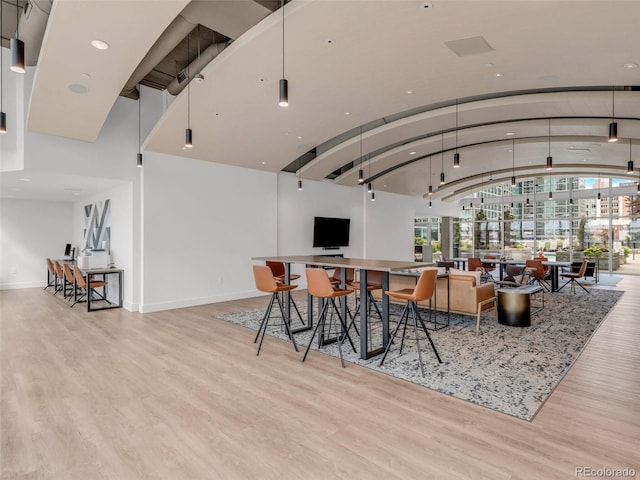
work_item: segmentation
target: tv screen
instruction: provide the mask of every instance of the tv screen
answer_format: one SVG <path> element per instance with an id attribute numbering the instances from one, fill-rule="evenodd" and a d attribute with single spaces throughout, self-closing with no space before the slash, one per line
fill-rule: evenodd
<path id="1" fill-rule="evenodd" d="M 346 218 L 314 217 L 313 247 L 331 248 L 335 248 L 349 245 L 349 241 L 350 219 Z"/>
<path id="2" fill-rule="evenodd" d="M 65 249 L 64 255 L 65 257 L 69 257 L 71 254 L 72 244 L 66 244 Z"/>

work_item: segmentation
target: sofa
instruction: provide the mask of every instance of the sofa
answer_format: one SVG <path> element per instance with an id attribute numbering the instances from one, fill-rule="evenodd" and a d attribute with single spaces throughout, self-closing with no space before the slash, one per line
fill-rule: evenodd
<path id="1" fill-rule="evenodd" d="M 457 313 L 476 316 L 476 333 L 479 333 L 481 315 L 481 311 L 494 307 L 496 300 L 494 283 L 481 283 L 480 278 L 481 272 L 471 272 L 450 268 L 449 277 L 438 278 L 436 284 L 436 309 L 447 312 L 447 291 L 449 291 L 449 308 L 452 313 Z M 397 274 L 392 273 L 389 280 L 390 290 L 413 289 L 417 280 L 416 276 Z M 429 300 L 418 302 L 419 306 L 429 307 Z M 374 291 L 374 297 L 381 299 L 381 291 Z M 420 270 L 416 270 L 414 273 L 418 274 Z"/>

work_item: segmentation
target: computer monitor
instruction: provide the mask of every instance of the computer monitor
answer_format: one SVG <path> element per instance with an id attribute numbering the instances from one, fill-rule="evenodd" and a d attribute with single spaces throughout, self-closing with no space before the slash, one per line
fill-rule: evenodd
<path id="1" fill-rule="evenodd" d="M 64 255 L 65 257 L 69 257 L 71 256 L 72 244 L 66 244 Z"/>

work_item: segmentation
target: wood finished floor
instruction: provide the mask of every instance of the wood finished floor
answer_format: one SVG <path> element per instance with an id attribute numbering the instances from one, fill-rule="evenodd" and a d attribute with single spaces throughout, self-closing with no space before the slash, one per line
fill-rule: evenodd
<path id="1" fill-rule="evenodd" d="M 597 332 L 584 352 L 531 424 L 352 364 L 341 370 L 338 360 L 312 351 L 303 365 L 290 344 L 267 337 L 260 357 L 255 357 L 254 332 L 214 318 L 216 314 L 267 306 L 265 297 L 141 315 L 120 309 L 89 313 L 39 289 L 0 291 L 1 403 L 1 479 L 121 480 L 138 479 L 468 479 L 574 479 L 576 466 L 620 468 L 631 467 L 640 475 L 640 277 L 627 276 L 617 287 L 627 291 Z"/>

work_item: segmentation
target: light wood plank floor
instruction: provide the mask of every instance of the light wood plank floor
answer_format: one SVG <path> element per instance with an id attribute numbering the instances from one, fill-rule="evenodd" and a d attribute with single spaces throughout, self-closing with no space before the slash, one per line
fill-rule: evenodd
<path id="1" fill-rule="evenodd" d="M 341 370 L 338 360 L 312 351 L 303 365 L 290 344 L 267 337 L 260 357 L 255 357 L 254 332 L 213 318 L 217 314 L 266 306 L 266 297 L 146 314 L 131 313 L 121 309 L 89 313 L 39 289 L 0 291 L 1 337 L 1 479 L 119 480 L 140 479 L 455 479 L 574 479 L 577 467 L 634 468 L 640 478 L 640 277 L 628 276 L 618 286 L 627 292 L 594 336 L 588 347 L 533 421 L 529 423 L 350 364 Z"/>

